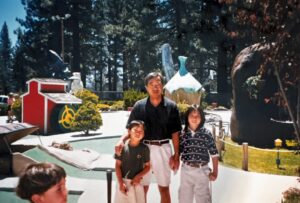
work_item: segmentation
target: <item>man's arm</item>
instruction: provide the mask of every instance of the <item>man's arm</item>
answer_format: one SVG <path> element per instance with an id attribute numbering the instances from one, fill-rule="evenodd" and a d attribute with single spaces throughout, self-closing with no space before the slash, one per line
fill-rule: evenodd
<path id="1" fill-rule="evenodd" d="M 128 138 L 129 140 L 129 135 L 130 134 L 126 133 L 122 136 L 121 137 L 115 146 L 115 154 L 119 155 L 120 156 L 122 150 L 125 142 Z"/>
<path id="2" fill-rule="evenodd" d="M 173 145 L 174 153 L 170 160 L 170 165 L 171 169 L 175 171 L 178 170 L 179 166 L 179 132 L 174 132 L 172 135 L 172 141 Z"/>
<path id="3" fill-rule="evenodd" d="M 120 155 L 121 152 L 123 147 L 126 140 L 129 139 L 129 133 L 127 130 L 126 133 L 122 136 L 121 137 L 115 146 L 115 153 L 118 155 Z M 138 118 L 137 115 L 138 109 L 137 111 L 138 106 L 137 108 L 137 103 L 136 103 L 133 108 L 131 112 L 127 121 L 126 127 L 127 129 L 127 126 L 132 120 L 136 120 Z"/>

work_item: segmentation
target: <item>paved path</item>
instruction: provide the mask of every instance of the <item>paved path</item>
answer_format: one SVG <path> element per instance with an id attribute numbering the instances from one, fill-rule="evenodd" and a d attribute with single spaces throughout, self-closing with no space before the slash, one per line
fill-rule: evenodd
<path id="1" fill-rule="evenodd" d="M 217 180 L 212 183 L 213 203 L 280 203 L 282 192 L 286 190 L 290 187 L 296 187 L 300 188 L 300 185 L 297 181 L 297 177 L 272 175 L 249 172 L 230 168 L 220 165 L 219 170 L 219 176 Z M 82 181 L 76 179 L 75 184 L 83 188 L 85 191 L 79 199 L 78 203 L 102 203 L 107 202 L 106 195 L 107 193 L 105 181 L 90 180 L 82 179 Z M 101 134 L 95 136 L 113 136 L 122 134 L 129 114 L 127 111 L 119 111 L 121 112 L 103 113 L 102 114 L 104 126 L 94 133 Z M 81 138 L 71 136 L 75 133 L 69 133 L 65 134 L 49 136 L 42 136 L 42 140 L 43 144 L 51 143 L 53 140 L 60 141 L 67 141 Z M 172 203 L 177 203 L 180 171 L 178 171 L 178 174 L 172 177 L 171 191 Z M 148 203 L 155 203 L 159 202 L 159 194 L 155 183 L 150 186 L 148 197 Z M 39 144 L 39 139 L 35 136 L 29 136 L 16 142 L 18 144 Z M 229 121 L 230 112 L 220 111 L 215 111 L 214 113 L 221 115 L 225 121 Z M 0 116 L 0 124 L 4 124 L 5 118 Z M 113 181 L 113 189 L 112 193 L 114 194 L 115 188 L 115 181 Z M 74 180 L 70 180 L 70 185 L 72 185 Z"/>

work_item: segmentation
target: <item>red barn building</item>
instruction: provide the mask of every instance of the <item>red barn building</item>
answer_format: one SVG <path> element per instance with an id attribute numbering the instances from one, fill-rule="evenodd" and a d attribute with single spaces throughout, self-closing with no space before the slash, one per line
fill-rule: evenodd
<path id="1" fill-rule="evenodd" d="M 66 87 L 69 82 L 62 80 L 58 79 L 40 78 L 33 78 L 27 82 L 28 88 L 28 92 L 22 95 L 22 121 L 39 127 L 41 133 L 46 134 L 50 132 L 55 132 L 56 129 L 54 129 L 53 123 L 58 122 L 58 118 L 54 114 L 55 109 L 68 105 L 81 104 L 82 100 L 66 92 Z"/>

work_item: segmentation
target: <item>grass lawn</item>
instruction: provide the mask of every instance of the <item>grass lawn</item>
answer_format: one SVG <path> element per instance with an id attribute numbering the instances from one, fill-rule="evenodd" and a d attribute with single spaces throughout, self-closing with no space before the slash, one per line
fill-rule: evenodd
<path id="1" fill-rule="evenodd" d="M 252 147 L 248 147 L 248 171 L 263 173 L 275 174 L 280 175 L 299 176 L 297 170 L 300 166 L 300 154 L 295 154 L 295 151 L 285 152 L 280 152 L 280 157 L 281 163 L 278 169 L 276 163 L 277 154 L 277 150 L 265 150 Z M 241 145 L 238 145 L 231 141 L 229 137 L 225 141 L 232 144 L 225 143 L 225 150 L 222 154 L 223 161 L 221 163 L 227 166 L 229 166 L 242 169 L 243 150 Z M 230 145 L 233 144 L 234 146 Z M 286 151 L 288 150 L 283 150 Z"/>

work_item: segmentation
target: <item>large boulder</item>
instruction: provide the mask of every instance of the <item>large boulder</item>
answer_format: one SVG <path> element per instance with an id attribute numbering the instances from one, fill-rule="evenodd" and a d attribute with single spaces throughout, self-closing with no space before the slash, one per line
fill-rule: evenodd
<path id="1" fill-rule="evenodd" d="M 287 139 L 291 139 L 295 137 L 293 127 L 291 122 L 283 122 L 279 120 L 284 117 L 282 113 L 282 108 L 269 100 L 277 90 L 278 85 L 274 75 L 271 71 L 255 81 L 255 95 L 251 95 L 246 86 L 246 82 L 248 79 L 248 85 L 250 79 L 256 77 L 259 68 L 262 64 L 264 60 L 265 54 L 269 50 L 268 46 L 264 46 L 260 44 L 256 44 L 242 50 L 236 58 L 232 70 L 231 76 L 232 80 L 233 100 L 233 108 L 230 127 L 231 128 L 232 140 L 239 143 L 246 142 L 253 146 L 262 147 L 274 147 L 274 140 L 278 138 L 283 140 Z"/>

